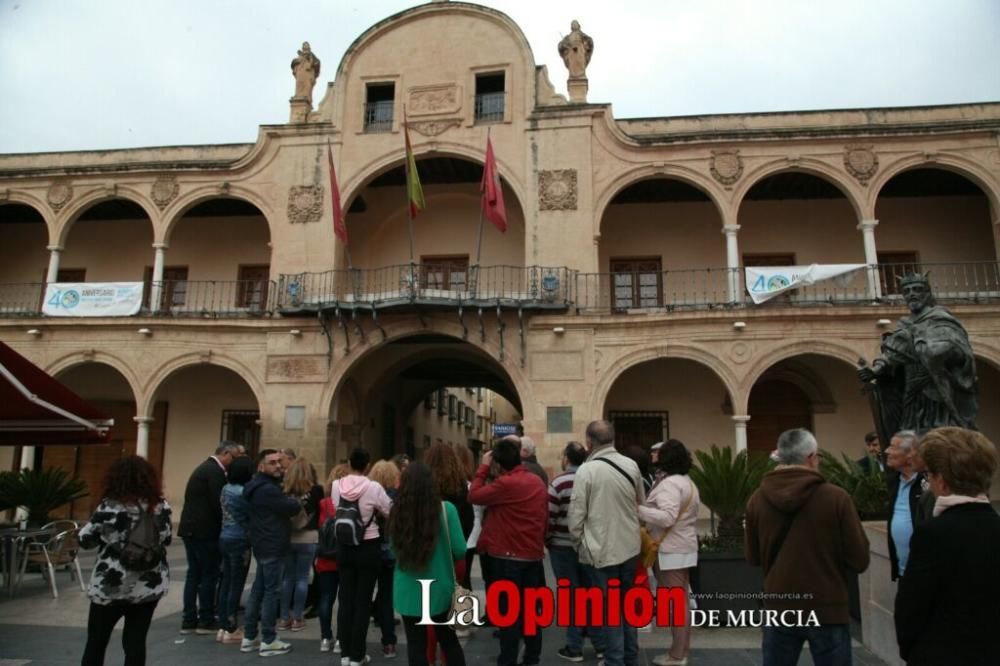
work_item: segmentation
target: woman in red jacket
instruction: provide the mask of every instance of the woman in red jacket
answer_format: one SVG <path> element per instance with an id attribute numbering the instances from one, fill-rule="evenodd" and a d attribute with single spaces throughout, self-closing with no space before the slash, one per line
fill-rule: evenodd
<path id="1" fill-rule="evenodd" d="M 340 653 L 340 644 L 339 637 L 335 642 L 332 630 L 332 608 L 337 596 L 339 581 L 336 559 L 317 556 L 315 563 L 315 568 L 318 576 L 320 593 L 318 611 L 321 633 L 321 640 L 320 651 Z M 326 521 L 333 518 L 335 511 L 335 506 L 331 498 L 327 495 L 320 503 L 319 517 L 318 524 L 321 530 Z M 324 488 L 328 493 L 333 482 L 347 474 L 349 469 L 346 464 L 340 464 L 331 471 Z"/>

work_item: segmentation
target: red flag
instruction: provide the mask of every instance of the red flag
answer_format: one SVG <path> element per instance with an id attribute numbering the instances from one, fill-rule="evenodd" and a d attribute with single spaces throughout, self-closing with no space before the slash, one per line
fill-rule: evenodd
<path id="1" fill-rule="evenodd" d="M 482 211 L 486 218 L 502 232 L 506 232 L 507 226 L 505 204 L 500 179 L 490 138 L 488 136 L 487 143 L 486 157 L 481 185 L 482 199 Z"/>
<path id="2" fill-rule="evenodd" d="M 328 160 L 331 195 L 334 233 L 341 241 L 345 246 L 348 245 L 348 234 L 344 218 L 340 194 L 335 171 L 330 144 L 328 142 Z"/>

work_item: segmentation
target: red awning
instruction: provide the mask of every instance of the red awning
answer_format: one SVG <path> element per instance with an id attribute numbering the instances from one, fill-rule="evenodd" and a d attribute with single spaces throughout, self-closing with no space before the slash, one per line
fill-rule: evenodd
<path id="1" fill-rule="evenodd" d="M 0 445 L 49 445 L 56 444 L 75 445 L 107 442 L 109 428 L 115 424 L 112 418 L 83 399 L 5 344 L 0 341 Z"/>

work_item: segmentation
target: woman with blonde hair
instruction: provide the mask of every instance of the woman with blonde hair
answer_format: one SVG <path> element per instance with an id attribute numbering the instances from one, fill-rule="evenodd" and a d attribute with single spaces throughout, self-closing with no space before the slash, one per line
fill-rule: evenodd
<path id="1" fill-rule="evenodd" d="M 298 499 L 302 506 L 302 512 L 293 520 L 290 549 L 286 555 L 277 629 L 299 631 L 305 628 L 304 611 L 308 588 L 310 570 L 315 557 L 318 540 L 319 503 L 323 498 L 323 489 L 318 484 L 315 469 L 306 459 L 300 456 L 292 460 L 284 478 L 283 487 L 285 494 Z"/>
<path id="2" fill-rule="evenodd" d="M 395 558 L 389 545 L 386 533 L 386 519 L 380 516 L 376 516 L 381 541 L 381 565 L 376 583 L 377 589 L 373 605 L 373 616 L 380 628 L 383 656 L 390 658 L 396 656 L 396 645 L 395 620 L 393 610 L 393 574 L 395 566 Z M 368 475 L 370 479 L 382 485 L 390 499 L 394 501 L 398 490 L 401 471 L 394 460 L 380 460 L 373 465 Z"/>

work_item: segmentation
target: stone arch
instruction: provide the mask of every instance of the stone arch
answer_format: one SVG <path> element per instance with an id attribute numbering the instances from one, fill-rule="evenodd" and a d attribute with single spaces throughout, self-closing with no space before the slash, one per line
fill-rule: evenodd
<path id="1" fill-rule="evenodd" d="M 843 344 L 818 340 L 804 340 L 783 345 L 769 352 L 761 357 L 748 369 L 741 386 L 740 403 L 734 402 L 734 410 L 743 414 L 747 413 L 750 392 L 766 371 L 781 361 L 800 355 L 807 354 L 830 357 L 842 361 L 853 368 L 862 352 Z"/>
<path id="2" fill-rule="evenodd" d="M 46 366 L 44 371 L 53 377 L 83 364 L 96 363 L 106 365 L 117 371 L 126 381 L 133 395 L 134 400 L 137 406 L 142 396 L 141 385 L 139 379 L 129 364 L 121 358 L 112 354 L 101 351 L 94 351 L 93 353 L 75 352 L 64 356 Z"/>
<path id="3" fill-rule="evenodd" d="M 42 219 L 46 225 L 49 244 L 53 245 L 57 244 L 58 236 L 56 229 L 57 223 L 55 216 L 51 213 L 51 209 L 39 198 L 27 192 L 15 190 L 10 190 L 5 199 L 0 200 L 0 206 L 7 204 L 19 204 L 27 206 L 33 209 Z"/>
<path id="4" fill-rule="evenodd" d="M 373 179 L 404 164 L 406 156 L 405 150 L 395 150 L 376 157 L 360 167 L 352 177 L 342 183 L 341 187 L 343 196 L 342 200 L 346 211 L 354 200 Z M 419 151 L 420 146 L 415 146 L 414 150 L 416 158 L 425 157 L 445 158 L 452 157 L 472 162 L 478 165 L 485 165 L 485 150 L 481 151 L 459 143 L 440 141 L 434 141 L 432 150 Z M 505 183 L 517 199 L 519 204 L 526 217 L 529 209 L 524 204 L 526 200 L 525 185 L 517 176 L 515 169 L 508 162 L 497 158 L 498 170 Z"/>
<path id="5" fill-rule="evenodd" d="M 885 185 L 893 178 L 906 171 L 918 168 L 938 168 L 956 173 L 972 182 L 982 190 L 990 204 L 993 219 L 1000 217 L 1000 187 L 993 176 L 979 164 L 961 156 L 950 154 L 916 154 L 899 158 L 879 172 L 868 188 L 867 208 L 872 211 L 872 218 L 880 194 Z"/>
<path id="6" fill-rule="evenodd" d="M 512 385 L 522 404 L 522 414 L 527 420 L 530 409 L 535 405 L 530 382 L 521 368 L 508 360 L 502 363 L 499 360 L 499 348 L 491 338 L 482 343 L 470 332 L 467 339 L 463 341 L 461 325 L 438 318 L 428 318 L 426 327 L 408 319 L 384 324 L 387 338 L 367 347 L 360 355 L 345 360 L 335 370 L 320 396 L 319 405 L 325 406 L 328 414 L 334 400 L 338 399 L 340 391 L 353 368 L 394 341 L 421 334 L 438 333 L 454 338 L 458 342 L 465 342 L 493 359 L 497 367 L 503 370 Z"/>
<path id="7" fill-rule="evenodd" d="M 609 393 L 616 382 L 628 369 L 644 362 L 664 358 L 674 358 L 694 361 L 708 368 L 723 384 L 731 400 L 735 404 L 739 383 L 727 366 L 716 355 L 699 347 L 671 344 L 671 345 L 648 348 L 632 352 L 615 360 L 608 368 L 600 373 L 601 377 L 594 387 L 590 405 L 590 418 L 601 418 Z"/>
<path id="8" fill-rule="evenodd" d="M 845 197 L 853 209 L 858 220 L 866 219 L 867 210 L 862 199 L 845 177 L 845 173 L 841 170 L 837 169 L 822 161 L 811 158 L 801 158 L 793 162 L 783 158 L 759 166 L 744 176 L 739 186 L 734 192 L 732 197 L 733 211 L 738 214 L 747 194 L 752 187 L 770 176 L 785 172 L 800 172 L 818 177 L 828 182 L 839 190 Z"/>
<path id="9" fill-rule="evenodd" d="M 159 388 L 172 376 L 177 372 L 188 367 L 205 364 L 219 366 L 232 371 L 249 386 L 257 401 L 262 421 L 264 421 L 267 404 L 265 397 L 264 383 L 251 368 L 241 361 L 224 354 L 214 352 L 207 356 L 201 352 L 187 353 L 165 361 L 155 370 L 145 382 L 141 396 L 141 402 L 137 401 L 137 413 L 141 416 L 150 416 L 154 398 Z"/>
<path id="10" fill-rule="evenodd" d="M 836 407 L 836 402 L 827 384 L 817 372 L 805 365 L 794 363 L 795 356 L 783 360 L 793 362 L 782 369 L 774 370 L 777 364 L 770 367 L 763 372 L 757 381 L 765 379 L 785 382 L 799 388 L 809 400 L 816 412 L 834 411 Z"/>
<path id="11" fill-rule="evenodd" d="M 169 244 L 170 236 L 176 226 L 186 213 L 195 206 L 206 201 L 214 199 L 239 199 L 251 204 L 257 208 L 267 224 L 270 238 L 274 238 L 273 212 L 268 204 L 266 199 L 251 189 L 238 185 L 231 184 L 222 192 L 217 184 L 203 186 L 183 194 L 176 200 L 163 212 L 162 223 L 156 231 L 154 238 L 154 243 L 160 243 Z"/>
<path id="12" fill-rule="evenodd" d="M 131 187 L 116 186 L 112 189 L 98 187 L 89 191 L 73 202 L 71 206 L 57 219 L 55 236 L 56 240 L 55 245 L 64 246 L 70 231 L 78 219 L 86 210 L 100 203 L 117 199 L 122 199 L 138 205 L 145 213 L 150 223 L 155 239 L 156 229 L 160 218 L 158 209 L 146 195 Z"/>
<path id="13" fill-rule="evenodd" d="M 594 220 L 593 234 L 595 238 L 600 236 L 602 223 L 607 209 L 616 195 L 628 187 L 641 181 L 661 178 L 680 181 L 704 193 L 714 205 L 723 224 L 728 217 L 727 212 L 731 211 L 731 202 L 726 200 L 725 195 L 717 189 L 709 179 L 693 169 L 676 165 L 661 166 L 644 165 L 623 172 L 608 184 L 595 198 L 596 204 L 594 208 L 597 213 Z"/>

